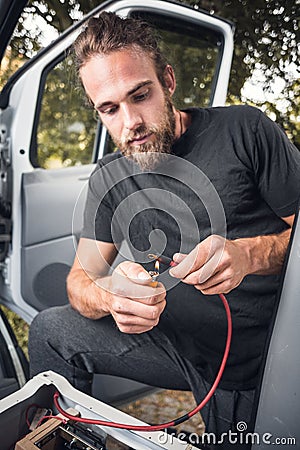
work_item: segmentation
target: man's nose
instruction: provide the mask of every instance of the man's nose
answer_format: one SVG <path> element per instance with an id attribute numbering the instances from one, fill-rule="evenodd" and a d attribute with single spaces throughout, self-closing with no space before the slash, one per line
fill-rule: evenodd
<path id="1" fill-rule="evenodd" d="M 124 127 L 128 130 L 133 130 L 135 129 L 143 123 L 142 116 L 138 110 L 138 109 L 131 105 L 125 105 L 122 107 L 123 123 Z"/>

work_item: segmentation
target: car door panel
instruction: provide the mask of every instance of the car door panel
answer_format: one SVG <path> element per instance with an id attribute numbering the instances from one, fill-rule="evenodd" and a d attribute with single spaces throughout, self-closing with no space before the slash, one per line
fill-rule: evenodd
<path id="1" fill-rule="evenodd" d="M 274 319 L 274 325 L 267 352 L 264 370 L 262 374 L 261 388 L 255 424 L 255 433 L 262 438 L 260 442 L 254 441 L 253 450 L 262 449 L 267 449 L 270 444 L 275 444 L 277 438 L 277 444 L 298 446 L 300 441 L 299 416 L 300 418 L 299 385 L 300 359 L 299 354 L 299 340 L 300 308 L 299 303 L 300 281 L 299 273 L 300 269 L 300 210 L 298 206 L 298 208 L 289 249 L 289 253 L 285 263 L 285 267 L 277 313 Z"/>
<path id="2" fill-rule="evenodd" d="M 66 304 L 68 301 L 66 291 L 66 278 L 73 262 L 75 254 L 75 243 L 72 237 L 67 237 L 58 239 L 45 243 L 33 245 L 22 249 L 21 258 L 21 264 L 27 268 L 25 277 L 22 272 L 21 281 L 21 295 L 28 305 L 32 306 L 38 311 L 48 307 Z"/>
<path id="3" fill-rule="evenodd" d="M 82 218 L 78 214 L 74 215 L 75 204 L 82 212 L 84 205 L 88 178 L 95 165 L 88 165 L 79 168 L 73 167 L 63 170 L 48 170 L 38 169 L 23 175 L 22 180 L 22 191 L 23 195 L 22 204 L 22 216 L 23 220 L 22 233 L 22 248 L 35 244 L 67 236 L 75 235 L 79 236 L 82 225 Z"/>

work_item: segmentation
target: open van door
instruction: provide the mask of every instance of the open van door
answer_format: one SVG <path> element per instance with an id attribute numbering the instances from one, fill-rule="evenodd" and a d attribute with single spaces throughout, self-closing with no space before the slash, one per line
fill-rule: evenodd
<path id="1" fill-rule="evenodd" d="M 83 93 L 78 89 L 72 61 L 68 51 L 86 21 L 103 10 L 116 12 L 120 15 L 141 17 L 157 27 L 162 37 L 162 45 L 166 48 L 177 75 L 178 90 L 177 105 L 181 107 L 221 105 L 225 103 L 233 50 L 233 28 L 230 23 L 207 13 L 168 1 L 152 0 L 121 0 L 107 2 L 93 11 L 22 67 L 8 82 L 0 94 L 1 157 L 0 174 L 0 260 L 1 266 L 0 289 L 1 302 L 30 323 L 37 312 L 55 305 L 62 305 L 68 302 L 65 285 L 65 280 L 73 261 L 82 224 L 82 218 L 78 211 L 83 211 L 85 195 L 79 195 L 86 189 L 87 181 L 97 159 L 109 152 L 111 147 L 106 131 L 85 104 Z M 120 401 L 131 393 L 146 389 L 137 383 L 117 382 L 112 390 L 102 386 L 111 386 L 111 377 L 101 377 L 101 383 L 96 383 L 95 394 L 105 401 Z M 76 216 L 72 215 L 76 204 Z"/>

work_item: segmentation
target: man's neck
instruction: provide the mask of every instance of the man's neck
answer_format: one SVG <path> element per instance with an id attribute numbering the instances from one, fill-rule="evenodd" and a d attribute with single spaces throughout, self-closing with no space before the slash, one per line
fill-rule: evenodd
<path id="1" fill-rule="evenodd" d="M 176 140 L 180 138 L 187 130 L 191 124 L 192 120 L 191 114 L 188 113 L 183 111 L 177 110 L 176 111 L 176 123 L 175 134 Z"/>

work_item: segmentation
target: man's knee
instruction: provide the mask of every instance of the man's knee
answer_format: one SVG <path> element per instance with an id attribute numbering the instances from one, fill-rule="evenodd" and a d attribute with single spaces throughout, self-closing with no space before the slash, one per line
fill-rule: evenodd
<path id="1" fill-rule="evenodd" d="M 65 312 L 66 307 L 53 307 L 39 312 L 32 322 L 30 326 L 29 335 L 29 352 L 33 344 L 35 346 L 42 342 L 49 341 L 52 335 L 59 335 L 61 331 L 65 328 L 66 324 L 65 317 L 67 311 Z"/>
<path id="2" fill-rule="evenodd" d="M 60 363 L 60 359 L 63 359 L 63 355 L 68 344 L 68 337 L 72 342 L 72 333 L 77 326 L 72 326 L 72 316 L 75 312 L 68 306 L 64 306 L 62 307 L 54 307 L 41 311 L 33 320 L 30 327 L 29 334 L 28 349 L 30 364 L 30 371 L 32 376 L 41 371 L 53 369 Z"/>
<path id="3" fill-rule="evenodd" d="M 33 320 L 30 327 L 30 330 L 35 332 L 35 331 L 39 332 L 41 330 L 45 331 L 52 328 L 59 315 L 57 311 L 57 308 L 49 308 L 38 313 Z"/>
<path id="4" fill-rule="evenodd" d="M 46 335 L 48 334 L 48 330 L 51 329 L 52 315 L 50 310 L 44 310 L 37 314 L 33 320 L 30 326 L 29 335 L 29 340 L 37 338 L 37 339 L 41 339 Z"/>

